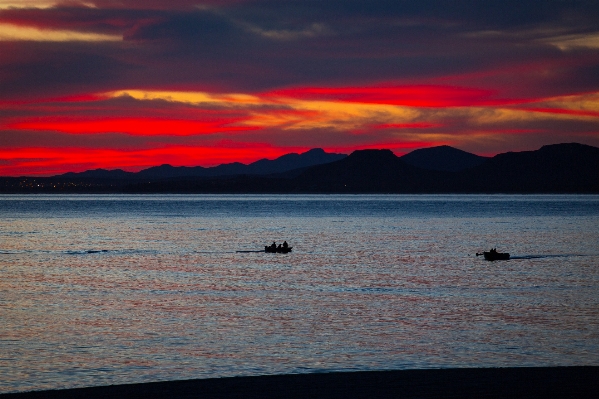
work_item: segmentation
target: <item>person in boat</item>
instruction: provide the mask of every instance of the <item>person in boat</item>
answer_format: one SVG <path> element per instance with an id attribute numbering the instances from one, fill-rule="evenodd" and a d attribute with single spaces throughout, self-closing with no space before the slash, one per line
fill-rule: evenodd
<path id="1" fill-rule="evenodd" d="M 273 251 L 274 250 L 277 248 L 276 242 L 273 241 L 273 242 L 270 247 Z"/>
<path id="2" fill-rule="evenodd" d="M 288 244 L 285 240 L 284 243 L 282 245 L 283 249 L 287 249 L 288 248 Z"/>
<path id="3" fill-rule="evenodd" d="M 282 245 L 280 243 L 277 248 L 277 250 L 281 250 L 282 249 Z"/>

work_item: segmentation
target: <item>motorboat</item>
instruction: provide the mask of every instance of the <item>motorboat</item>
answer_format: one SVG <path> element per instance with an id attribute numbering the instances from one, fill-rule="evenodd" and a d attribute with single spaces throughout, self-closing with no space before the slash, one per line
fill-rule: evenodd
<path id="1" fill-rule="evenodd" d="M 510 259 L 510 255 L 509 253 L 505 253 L 497 252 L 494 248 L 489 251 L 485 251 L 481 253 L 476 253 L 476 257 L 477 256 L 483 255 L 485 260 L 489 261 L 502 260 L 508 260 Z"/>

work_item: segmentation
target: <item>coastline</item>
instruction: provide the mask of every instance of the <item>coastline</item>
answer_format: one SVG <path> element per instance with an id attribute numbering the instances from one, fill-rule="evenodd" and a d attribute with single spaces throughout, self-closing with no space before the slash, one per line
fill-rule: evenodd
<path id="1" fill-rule="evenodd" d="M 599 391 L 599 366 L 574 366 L 572 367 L 470 368 L 382 371 L 341 372 L 200 379 L 104 386 L 69 389 L 0 394 L 0 399 L 107 398 L 142 398 L 155 399 L 170 398 L 174 399 L 195 398 L 414 398 L 596 398 Z"/>

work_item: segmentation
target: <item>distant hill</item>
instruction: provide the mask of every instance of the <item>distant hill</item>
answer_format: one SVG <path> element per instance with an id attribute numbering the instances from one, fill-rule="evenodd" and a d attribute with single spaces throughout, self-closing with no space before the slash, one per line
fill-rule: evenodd
<path id="1" fill-rule="evenodd" d="M 90 170 L 82 172 L 68 172 L 54 177 L 73 178 L 87 178 L 110 179 L 124 179 L 135 178 L 136 173 L 124 171 L 121 169 L 108 170 L 99 168 L 101 169 Z"/>
<path id="2" fill-rule="evenodd" d="M 166 164 L 146 169 L 136 173 L 124 171 L 120 169 L 113 170 L 97 169 L 78 173 L 68 172 L 59 177 L 76 178 L 103 179 L 162 179 L 192 177 L 208 177 L 242 175 L 261 175 L 283 173 L 292 170 L 336 161 L 345 158 L 346 154 L 328 153 L 317 147 L 301 154 L 293 153 L 287 154 L 273 160 L 263 159 L 247 165 L 238 162 L 211 167 L 188 167 L 184 166 L 176 167 Z"/>
<path id="3" fill-rule="evenodd" d="M 424 169 L 455 172 L 478 166 L 484 163 L 489 158 L 480 156 L 445 145 L 415 150 L 401 157 L 401 160 L 411 165 Z"/>
<path id="4" fill-rule="evenodd" d="M 565 143 L 563 144 L 547 145 L 535 151 L 511 152 L 499 154 L 477 167 L 459 172 L 453 180 L 453 187 L 460 191 L 483 192 L 582 192 L 599 192 L 599 148 L 576 143 Z"/>
<path id="5" fill-rule="evenodd" d="M 404 162 L 389 150 L 356 150 L 346 158 L 329 164 L 312 167 L 293 179 L 292 185 L 293 191 L 306 192 L 406 192 L 427 191 L 433 184 L 434 179 L 439 176 L 439 172 L 434 172 L 417 168 Z"/>
<path id="6" fill-rule="evenodd" d="M 293 153 L 287 154 L 273 160 L 263 159 L 252 163 L 248 165 L 237 163 L 225 164 L 210 168 L 196 167 L 175 167 L 168 165 L 164 165 L 147 169 L 139 172 L 137 175 L 145 179 L 150 178 L 204 177 L 226 176 L 239 175 L 262 175 L 282 173 L 292 170 L 336 161 L 344 158 L 348 155 L 333 153 L 327 153 L 322 149 L 316 148 L 301 154 Z"/>
<path id="7" fill-rule="evenodd" d="M 599 192 L 599 148 L 575 143 L 546 145 L 537 151 L 509 152 L 487 159 L 481 164 L 456 172 L 423 169 L 409 164 L 388 150 L 374 150 L 356 151 L 343 160 L 328 164 L 312 167 L 294 179 L 292 186 L 294 191 L 324 192 L 384 192 L 407 193 L 574 193 Z"/>

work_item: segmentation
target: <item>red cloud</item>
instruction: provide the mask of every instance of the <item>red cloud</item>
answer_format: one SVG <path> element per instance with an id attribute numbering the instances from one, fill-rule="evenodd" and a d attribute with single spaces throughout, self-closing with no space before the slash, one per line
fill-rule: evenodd
<path id="1" fill-rule="evenodd" d="M 202 120 L 179 120 L 156 118 L 118 118 L 96 119 L 80 119 L 68 117 L 43 117 L 29 120 L 6 124 L 5 128 L 19 130 L 31 130 L 54 131 L 71 134 L 89 134 L 113 132 L 144 136 L 163 135 L 180 136 L 212 134 L 222 132 L 254 130 L 258 127 L 234 125 L 244 120 L 240 118 L 218 118 Z"/>
<path id="2" fill-rule="evenodd" d="M 398 142 L 378 142 L 369 144 L 348 146 L 336 146 L 328 148 L 329 152 L 350 153 L 356 150 L 373 149 L 390 149 L 399 156 L 414 149 L 424 148 L 443 145 L 447 145 L 449 143 L 442 141 L 434 141 L 429 141 Z"/>
<path id="3" fill-rule="evenodd" d="M 447 107 L 481 105 L 497 105 L 502 100 L 493 100 L 491 96 L 496 95 L 496 91 L 448 86 L 433 86 L 427 85 L 405 86 L 391 86 L 351 87 L 312 87 L 283 89 L 264 93 L 265 96 L 280 96 L 307 99 L 332 100 L 352 102 L 397 105 L 419 107 Z"/>
<path id="4" fill-rule="evenodd" d="M 213 97 L 222 103 L 193 106 L 184 102 L 160 100 L 139 100 L 132 97 L 111 98 L 102 94 L 82 94 L 24 103 L 8 102 L 0 103 L 5 119 L 0 121 L 0 136 L 6 143 L 0 147 L 0 175 L 49 175 L 98 168 L 123 168 L 133 171 L 160 164 L 209 166 L 237 161 L 247 163 L 263 158 L 274 158 L 290 152 L 301 152 L 313 147 L 321 147 L 328 151 L 347 153 L 357 149 L 389 148 L 399 155 L 413 149 L 447 144 L 479 153 L 474 144 L 467 148 L 471 136 L 480 140 L 510 135 L 510 143 L 529 135 L 543 137 L 553 134 L 554 119 L 543 119 L 539 112 L 577 116 L 589 123 L 587 116 L 596 117 L 598 112 L 547 107 L 561 105 L 555 98 L 539 102 L 537 109 L 508 102 L 497 115 L 493 113 L 493 91 L 446 86 L 375 86 L 338 88 L 298 88 L 251 95 L 251 103 L 217 92 Z M 379 108 L 355 103 L 406 105 L 421 108 L 413 111 L 415 118 L 393 118 L 385 115 L 379 121 L 377 112 L 361 114 L 362 108 L 369 110 Z M 467 105 L 479 107 L 486 105 L 493 120 L 478 123 L 477 113 L 468 114 Z M 293 99 L 331 101 L 328 105 L 297 101 Z M 563 123 L 577 123 L 577 118 L 563 118 Z M 231 133 L 247 131 L 253 133 L 236 135 Z M 534 115 L 529 119 L 525 118 L 527 112 Z M 320 119 L 327 123 L 318 126 Z M 355 122 L 342 125 L 347 120 Z"/>
<path id="5" fill-rule="evenodd" d="M 310 147 L 276 147 L 266 143 L 254 143 L 240 144 L 222 141 L 208 147 L 174 146 L 126 151 L 109 148 L 84 148 L 76 147 L 54 148 L 43 148 L 39 147 L 0 149 L 0 158 L 7 160 L 4 164 L 0 164 L 0 176 L 36 175 L 41 176 L 55 175 L 71 171 L 77 172 L 100 168 L 110 169 L 121 168 L 131 171 L 137 171 L 152 166 L 168 163 L 177 166 L 210 166 L 234 162 L 250 163 L 263 158 L 273 159 L 292 152 L 306 152 Z M 325 148 L 326 151 L 347 153 L 361 149 L 371 149 L 390 148 L 400 155 L 411 149 L 441 145 L 447 143 L 427 141 L 403 143 L 381 142 L 365 145 L 343 146 Z"/>
<path id="6" fill-rule="evenodd" d="M 4 163 L 0 165 L 0 176 L 9 176 L 32 175 L 44 176 L 60 174 L 71 171 L 79 172 L 91 169 L 103 168 L 108 169 L 122 168 L 131 171 L 137 171 L 152 166 L 168 163 L 177 166 L 211 166 L 234 162 L 250 163 L 259 159 L 266 158 L 272 159 L 291 152 L 303 152 L 309 148 L 288 148 L 274 147 L 269 144 L 259 143 L 250 143 L 246 145 L 236 145 L 221 142 L 214 146 L 204 147 L 180 146 L 176 145 L 157 148 L 130 150 L 123 150 L 108 148 L 87 148 L 75 147 L 53 148 L 43 148 L 39 147 L 0 149 L 0 159 L 4 159 Z"/>

